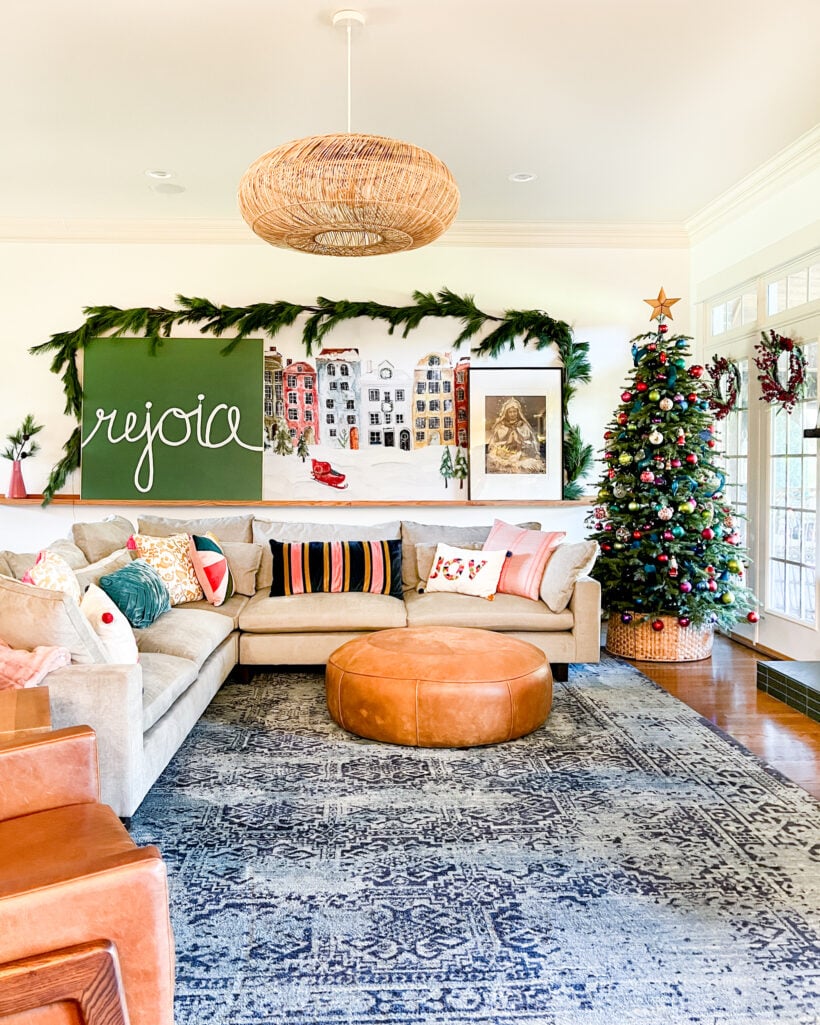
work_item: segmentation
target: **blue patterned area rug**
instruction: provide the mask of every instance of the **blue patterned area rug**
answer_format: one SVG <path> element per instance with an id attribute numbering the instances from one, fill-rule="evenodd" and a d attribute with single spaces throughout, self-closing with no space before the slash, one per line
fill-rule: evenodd
<path id="1" fill-rule="evenodd" d="M 168 864 L 177 952 L 177 1025 L 474 1025 L 633 1025 L 813 1025 L 820 1020 L 819 951 L 820 805 L 628 665 L 605 656 L 601 665 L 573 668 L 569 683 L 557 685 L 552 714 L 537 733 L 506 745 L 466 750 L 407 749 L 353 738 L 331 722 L 325 707 L 322 673 L 315 671 L 256 676 L 250 684 L 226 683 L 131 822 L 137 842 L 158 844 Z"/>

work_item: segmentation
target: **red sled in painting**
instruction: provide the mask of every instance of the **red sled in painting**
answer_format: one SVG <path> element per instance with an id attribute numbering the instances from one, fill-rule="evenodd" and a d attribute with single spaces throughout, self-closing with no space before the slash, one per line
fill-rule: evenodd
<path id="1" fill-rule="evenodd" d="M 345 475 L 333 469 L 329 462 L 312 459 L 312 475 L 314 480 L 338 489 L 346 489 L 348 485 L 345 480 Z"/>

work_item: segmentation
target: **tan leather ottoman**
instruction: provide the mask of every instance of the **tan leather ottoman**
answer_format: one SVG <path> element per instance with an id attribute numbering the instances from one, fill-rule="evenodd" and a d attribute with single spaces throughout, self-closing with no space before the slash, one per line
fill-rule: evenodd
<path id="1" fill-rule="evenodd" d="M 526 735 L 541 725 L 549 714 L 552 698 L 552 674 L 545 654 L 534 645 L 499 633 L 478 629 L 433 626 L 380 630 L 345 643 L 331 655 L 326 668 L 327 706 L 334 721 L 351 733 L 374 740 L 419 747 L 465 747 L 498 743 Z"/>

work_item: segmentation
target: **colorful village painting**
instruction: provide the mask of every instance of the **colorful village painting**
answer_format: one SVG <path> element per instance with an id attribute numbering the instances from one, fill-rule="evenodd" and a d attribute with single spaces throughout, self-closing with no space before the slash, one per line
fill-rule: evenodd
<path id="1" fill-rule="evenodd" d="M 449 352 L 428 352 L 408 370 L 387 359 L 361 360 L 358 348 L 325 348 L 313 359 L 289 359 L 269 343 L 264 352 L 264 457 L 263 500 L 379 501 L 467 500 L 468 492 L 469 359 L 454 360 Z"/>

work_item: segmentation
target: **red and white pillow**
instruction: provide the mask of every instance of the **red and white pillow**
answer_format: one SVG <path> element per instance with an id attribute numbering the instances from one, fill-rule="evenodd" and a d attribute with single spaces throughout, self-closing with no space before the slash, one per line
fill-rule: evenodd
<path id="1" fill-rule="evenodd" d="M 484 545 L 484 551 L 503 550 L 510 553 L 501 570 L 497 592 L 519 595 L 532 600 L 538 600 L 540 587 L 545 567 L 554 550 L 567 535 L 562 531 L 548 532 L 521 528 L 496 519 Z"/>
<path id="2" fill-rule="evenodd" d="M 124 615 L 110 597 L 95 584 L 89 584 L 80 604 L 80 608 L 99 640 L 111 664 L 122 665 L 138 663 L 139 658 L 137 643 L 130 624 Z"/>

